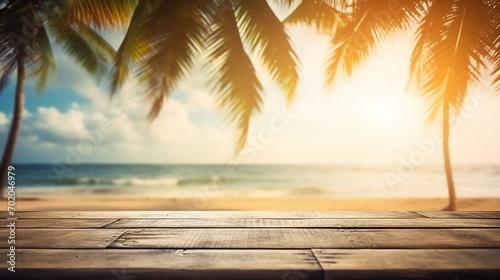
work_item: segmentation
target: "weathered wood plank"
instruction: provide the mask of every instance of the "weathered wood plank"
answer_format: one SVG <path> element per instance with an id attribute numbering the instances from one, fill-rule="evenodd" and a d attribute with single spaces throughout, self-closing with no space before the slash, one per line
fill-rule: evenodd
<path id="1" fill-rule="evenodd" d="M 362 219 L 371 218 L 376 219 L 427 218 L 425 217 L 434 218 L 448 219 L 455 218 L 471 218 L 500 219 L 500 211 L 459 211 L 455 212 L 443 211 L 425 211 L 409 212 L 387 211 L 282 211 L 82 211 L 20 211 L 16 213 L 16 217 L 21 218 L 313 218 Z M 0 211 L 0 218 L 5 218 L 10 217 L 7 211 Z"/>
<path id="2" fill-rule="evenodd" d="M 254 228 L 269 228 L 273 227 L 282 228 L 500 228 L 500 219 L 265 219 L 249 218 L 245 219 L 227 218 L 200 218 L 198 219 L 121 219 L 106 226 L 106 228 L 211 228 L 226 228 L 231 227 Z"/>
<path id="3" fill-rule="evenodd" d="M 25 229 L 16 229 L 16 243 L 15 244 L 16 248 L 105 248 L 127 230 L 121 229 Z M 9 228 L 0 228 L 0 240 L 7 240 L 10 233 Z M 0 248 L 7 248 L 10 246 L 5 242 L 0 243 Z"/>
<path id="4" fill-rule="evenodd" d="M 456 212 L 442 211 L 420 211 L 416 212 L 426 217 L 433 218 L 445 219 L 460 218 L 465 218 L 486 219 L 500 219 L 500 211 L 460 211 Z"/>
<path id="5" fill-rule="evenodd" d="M 394 219 L 427 218 L 415 212 L 379 211 L 280 211 L 20 211 L 16 213 L 16 218 L 290 218 L 326 218 L 349 219 L 364 218 L 383 219 L 387 218 Z M 0 212 L 0 218 L 4 218 L 9 217 L 7 212 Z"/>
<path id="6" fill-rule="evenodd" d="M 349 279 L 371 279 L 483 279 L 500 279 L 500 249 L 415 249 L 411 250 L 405 249 L 385 249 L 363 250 L 341 249 L 314 249 L 312 250 L 325 272 L 325 278 L 338 280 Z"/>
<path id="7" fill-rule="evenodd" d="M 20 218 L 22 219 L 17 219 L 16 224 L 16 228 L 100 228 L 112 223 L 118 219 L 49 219 L 43 218 L 29 219 L 24 219 Z"/>
<path id="8" fill-rule="evenodd" d="M 235 229 L 221 228 L 189 229 L 165 228 L 163 229 L 131 229 L 110 245 L 111 248 L 288 248 L 292 249 L 309 248 L 488 248 L 500 248 L 500 229 L 365 229 L 349 230 L 313 228 L 254 228 L 250 229 L 240 228 Z"/>
<path id="9" fill-rule="evenodd" d="M 126 250 L 107 249 L 103 250 L 89 249 L 85 250 L 29 249 L 21 249 L 16 252 L 18 261 L 16 265 L 19 270 L 15 273 L 7 272 L 7 262 L 0 263 L 0 275 L 8 275 L 10 279 L 106 279 L 209 279 L 301 279 L 295 277 L 301 273 L 307 273 L 309 279 L 324 279 L 322 269 L 310 250 L 160 250 Z M 8 250 L 0 250 L 0 254 L 5 256 Z"/>

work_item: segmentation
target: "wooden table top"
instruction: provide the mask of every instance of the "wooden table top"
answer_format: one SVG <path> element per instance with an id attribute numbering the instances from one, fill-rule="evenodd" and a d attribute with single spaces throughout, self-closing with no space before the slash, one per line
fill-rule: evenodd
<path id="1" fill-rule="evenodd" d="M 7 212 L 0 212 L 5 225 L 15 221 L 15 273 L 8 271 L 9 237 L 12 231 L 3 225 L 0 229 L 0 254 L 2 258 L 0 275 L 2 279 L 96 279 L 119 280 L 160 279 L 277 279 L 281 280 L 326 279 L 500 279 L 500 212 L 324 212 L 202 211 L 42 211 L 42 212 L 16 212 L 17 220 L 11 220 Z"/>

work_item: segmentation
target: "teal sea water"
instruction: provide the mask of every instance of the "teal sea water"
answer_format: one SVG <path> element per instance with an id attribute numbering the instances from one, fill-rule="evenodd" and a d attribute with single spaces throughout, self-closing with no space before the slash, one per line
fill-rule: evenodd
<path id="1" fill-rule="evenodd" d="M 127 197 L 191 197 L 206 191 L 210 196 L 233 197 L 357 197 L 447 197 L 447 191 L 443 166 L 425 166 L 412 169 L 400 170 L 395 166 L 307 165 L 244 165 L 233 167 L 222 165 L 174 165 L 84 164 L 65 169 L 55 168 L 50 164 L 15 164 L 18 195 L 27 197 L 36 196 L 104 196 Z M 459 197 L 500 197 L 500 166 L 485 165 L 483 166 L 454 166 L 454 172 L 457 191 Z"/>

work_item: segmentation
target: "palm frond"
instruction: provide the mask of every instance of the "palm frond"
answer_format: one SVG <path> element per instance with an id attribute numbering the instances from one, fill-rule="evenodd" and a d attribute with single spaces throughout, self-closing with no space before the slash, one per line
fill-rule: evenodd
<path id="1" fill-rule="evenodd" d="M 293 100 L 299 80 L 297 68 L 298 58 L 293 48 L 284 25 L 276 16 L 265 0 L 254 0 L 252 1 L 240 1 L 235 5 L 236 13 L 236 17 L 239 23 L 242 36 L 244 40 L 250 43 L 252 52 L 257 53 L 273 79 L 279 84 L 286 95 L 288 101 Z"/>
<path id="2" fill-rule="evenodd" d="M 491 54 L 492 69 L 491 74 L 493 78 L 492 84 L 496 89 L 497 92 L 500 92 L 500 1 L 496 0 L 497 1 L 491 1 L 490 5 L 491 11 L 489 15 L 490 22 L 489 35 L 490 36 L 489 41 L 491 44 L 490 48 Z"/>
<path id="3" fill-rule="evenodd" d="M 41 22 L 37 15 L 36 7 L 30 1 L 17 1 L 10 3 L 5 7 L 1 11 L 3 17 L 0 23 L 0 30 L 2 33 L 0 40 L 0 71 L 0 88 L 2 89 L 8 84 L 11 75 L 18 65 L 18 56 L 23 53 L 24 68 L 40 67 L 31 74 L 36 74 L 43 65 L 36 62 L 41 59 L 44 54 L 40 51 L 39 46 L 41 45 L 45 46 L 48 42 L 48 38 L 44 36 L 44 30 L 41 30 Z M 38 42 L 39 37 L 43 40 Z M 50 64 L 46 66 L 50 69 Z"/>
<path id="4" fill-rule="evenodd" d="M 5 33 L 0 35 L 0 58 L 1 56 L 0 63 L 0 94 L 2 93 L 3 89 L 9 85 L 11 75 L 17 66 L 17 59 L 15 53 L 15 49 L 11 42 L 9 36 Z"/>
<path id="5" fill-rule="evenodd" d="M 2 93 L 5 88 L 9 85 L 10 81 L 10 79 L 13 73 L 17 66 L 17 61 L 16 59 L 12 60 L 7 60 L 3 59 L 2 63 L 2 67 L 0 71 L 0 94 Z"/>
<path id="6" fill-rule="evenodd" d="M 173 0 L 171 1 L 163 1 L 146 21 L 145 25 L 147 29 L 141 31 L 145 34 L 143 38 L 148 45 L 147 47 L 149 51 L 141 57 L 137 63 L 136 74 L 142 84 L 146 86 L 146 91 L 149 97 L 153 101 L 149 115 L 150 120 L 154 119 L 159 113 L 165 97 L 167 98 L 180 79 L 190 70 L 194 62 L 195 55 L 197 54 L 205 36 L 206 30 L 206 23 L 198 16 L 197 1 L 193 0 Z"/>
<path id="7" fill-rule="evenodd" d="M 214 80 L 213 91 L 218 94 L 218 102 L 221 107 L 226 110 L 230 121 L 237 123 L 239 133 L 236 148 L 236 154 L 243 148 L 246 142 L 249 129 L 249 122 L 253 114 L 259 111 L 262 101 L 260 94 L 262 87 L 256 75 L 255 69 L 243 46 L 234 12 L 230 11 L 224 14 L 215 25 L 211 34 L 207 41 L 207 46 L 210 51 L 210 58 L 213 58 L 212 65 L 211 74 Z"/>
<path id="8" fill-rule="evenodd" d="M 492 56 L 492 61 L 493 65 L 492 66 L 493 68 L 491 73 L 493 78 L 492 82 L 492 86 L 494 86 L 495 87 L 497 92 L 500 92 L 500 50 L 497 48 L 494 52 Z"/>
<path id="9" fill-rule="evenodd" d="M 134 63 L 138 62 L 141 57 L 146 54 L 148 50 L 151 50 L 146 40 L 144 31 L 145 25 L 152 12 L 157 9 L 160 4 L 160 1 L 154 1 L 140 0 L 135 10 L 125 36 L 116 54 L 113 64 L 111 86 L 111 92 L 112 96 L 125 82 L 131 73 L 131 68 Z"/>
<path id="10" fill-rule="evenodd" d="M 111 46 L 109 42 L 108 42 L 98 33 L 88 26 L 86 26 L 79 29 L 85 40 L 89 42 L 95 49 L 101 53 L 100 57 L 101 56 L 105 62 L 111 61 L 116 55 L 116 50 Z"/>
<path id="11" fill-rule="evenodd" d="M 106 62 L 108 58 L 101 51 L 97 50 L 93 44 L 86 39 L 85 35 L 77 31 L 75 28 L 59 24 L 58 20 L 53 20 L 48 25 L 50 31 L 55 40 L 69 56 L 74 58 L 86 71 L 92 74 L 102 75 L 106 73 L 107 66 Z"/>
<path id="12" fill-rule="evenodd" d="M 16 1 L 9 1 L 6 6 L 2 9 L 0 9 L 0 19 L 2 19 L 0 22 L 0 34 L 8 33 L 14 30 L 16 26 L 20 27 L 19 23 L 24 19 L 22 17 L 28 13 L 30 9 L 31 4 L 29 0 L 18 0 Z"/>
<path id="13" fill-rule="evenodd" d="M 317 31 L 328 35 L 334 33 L 339 26 L 344 24 L 346 20 L 346 15 L 322 0 L 312 0 L 308 1 L 302 1 L 284 21 L 287 24 L 303 24 L 315 27 Z"/>
<path id="14" fill-rule="evenodd" d="M 443 105 L 443 99 L 440 95 L 437 88 L 432 89 L 432 83 L 431 74 L 428 73 L 430 67 L 435 67 L 433 57 L 430 53 L 438 43 L 437 39 L 441 37 L 441 30 L 437 27 L 445 25 L 445 19 L 444 15 L 451 13 L 452 9 L 452 1 L 434 1 L 429 9 L 426 15 L 422 20 L 417 30 L 415 38 L 415 45 L 410 60 L 410 77 L 408 83 L 408 88 L 412 85 L 416 86 L 422 96 L 422 103 L 429 122 L 435 121 Z"/>
<path id="15" fill-rule="evenodd" d="M 380 42 L 392 34 L 406 29 L 411 22 L 419 18 L 423 12 L 426 1 L 412 0 L 395 2 L 401 5 L 394 8 L 394 1 L 388 0 L 370 1 L 365 0 L 361 1 L 354 1 L 353 5 L 349 14 L 350 16 L 346 24 L 338 28 L 332 39 L 333 50 L 328 55 L 326 67 L 326 76 L 327 83 L 332 84 L 337 80 L 339 72 L 350 76 L 355 68 L 363 62 L 376 48 Z"/>
<path id="16" fill-rule="evenodd" d="M 429 121 L 435 120 L 440 110 L 445 103 L 451 105 L 456 111 L 460 110 L 467 93 L 468 87 L 473 83 L 478 81 L 485 67 L 485 60 L 489 55 L 488 39 L 483 31 L 484 26 L 488 26 L 488 7 L 483 1 L 463 0 L 443 0 L 433 2 L 427 14 L 423 19 L 417 34 L 417 41 L 412 55 L 411 70 L 412 77 L 416 80 L 419 91 L 424 98 L 424 103 Z"/>
<path id="17" fill-rule="evenodd" d="M 99 29 L 126 26 L 129 22 L 131 16 L 137 4 L 138 0 L 98 0 L 100 1 L 92 0 L 67 0 L 62 11 L 61 17 L 65 20 L 65 25 L 75 24 L 81 27 L 84 26 L 92 26 Z"/>
<path id="18" fill-rule="evenodd" d="M 37 57 L 34 62 L 36 69 L 30 74 L 33 76 L 37 76 L 38 80 L 37 85 L 37 91 L 42 92 L 45 90 L 49 77 L 51 73 L 55 73 L 56 69 L 56 65 L 49 38 L 45 28 L 41 27 L 38 31 L 36 38 L 37 50 Z"/>

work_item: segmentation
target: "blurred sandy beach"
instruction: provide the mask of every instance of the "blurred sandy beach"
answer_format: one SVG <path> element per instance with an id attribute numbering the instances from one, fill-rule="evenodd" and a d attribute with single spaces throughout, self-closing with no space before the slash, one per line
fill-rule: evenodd
<path id="1" fill-rule="evenodd" d="M 45 197 L 41 198 L 20 198 L 17 202 L 16 211 L 61 210 L 95 211 L 102 210 L 128 210 L 161 211 L 194 210 L 198 211 L 211 210 L 258 211 L 318 211 L 433 211 L 440 210 L 447 205 L 447 198 L 231 198 L 221 197 L 204 199 L 180 198 L 138 198 L 82 197 Z M 463 198 L 458 201 L 458 211 L 500 211 L 500 198 Z"/>

